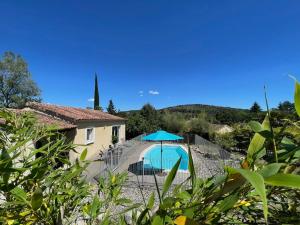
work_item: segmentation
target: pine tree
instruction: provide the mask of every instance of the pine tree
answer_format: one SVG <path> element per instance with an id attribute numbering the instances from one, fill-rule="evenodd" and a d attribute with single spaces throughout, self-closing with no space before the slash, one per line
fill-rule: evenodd
<path id="1" fill-rule="evenodd" d="M 108 103 L 107 111 L 109 114 L 116 115 L 117 113 L 117 111 L 112 100 L 109 100 L 109 105 Z"/>
<path id="2" fill-rule="evenodd" d="M 261 112 L 261 108 L 259 104 L 256 102 L 254 102 L 250 109 L 251 112 L 256 113 Z"/>
<path id="3" fill-rule="evenodd" d="M 95 81 L 94 96 L 94 110 L 102 110 L 102 108 L 100 106 L 99 96 L 98 85 L 97 74 L 95 74 Z"/>

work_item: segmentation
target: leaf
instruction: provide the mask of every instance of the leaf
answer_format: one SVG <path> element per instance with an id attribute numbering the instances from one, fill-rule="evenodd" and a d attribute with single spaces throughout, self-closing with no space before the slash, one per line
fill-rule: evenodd
<path id="1" fill-rule="evenodd" d="M 80 160 L 83 161 L 84 161 L 87 155 L 87 148 L 85 148 L 82 152 L 80 156 Z"/>
<path id="2" fill-rule="evenodd" d="M 181 216 L 177 217 L 174 221 L 174 224 L 179 225 L 185 225 L 187 220 L 187 217 L 185 216 Z"/>
<path id="3" fill-rule="evenodd" d="M 163 199 L 163 203 L 161 205 L 160 203 L 160 208 L 163 209 L 167 209 L 165 210 L 172 208 L 173 206 L 173 204 L 174 206 L 176 202 L 176 198 L 172 197 L 165 197 L 167 198 Z"/>
<path id="4" fill-rule="evenodd" d="M 137 208 L 141 206 L 143 204 L 138 203 L 134 203 L 136 204 L 133 204 L 130 206 L 121 211 L 122 212 L 117 213 L 117 215 L 122 215 L 126 213 L 127 212 L 132 211 L 132 210 Z"/>
<path id="5" fill-rule="evenodd" d="M 194 187 L 195 179 L 196 179 L 196 175 L 194 166 L 191 150 L 189 145 L 188 147 L 188 170 L 189 170 L 192 183 L 192 187 Z"/>
<path id="6" fill-rule="evenodd" d="M 300 115 L 300 84 L 299 82 L 295 80 L 295 87 L 294 96 L 295 108 L 298 115 L 299 117 Z"/>
<path id="7" fill-rule="evenodd" d="M 255 121 L 250 121 L 248 124 L 255 133 L 258 133 L 263 130 L 263 128 L 261 124 L 259 122 Z"/>
<path id="8" fill-rule="evenodd" d="M 152 209 L 154 205 L 155 200 L 155 196 L 153 192 L 152 193 L 149 198 L 147 206 L 148 209 Z"/>
<path id="9" fill-rule="evenodd" d="M 43 196 L 42 189 L 38 187 L 33 194 L 31 200 L 31 205 L 32 209 L 36 211 L 37 210 L 40 208 L 43 202 Z"/>
<path id="10" fill-rule="evenodd" d="M 8 172 L 4 172 L 4 169 L 9 169 L 13 166 L 12 161 L 12 159 L 6 149 L 2 150 L 2 152 L 0 156 L 0 162 L 3 163 L 3 167 L 2 165 L 1 168 L 2 166 L 1 171 L 3 178 L 4 184 L 8 184 L 9 179 L 11 174 L 11 172 L 7 171 Z"/>
<path id="11" fill-rule="evenodd" d="M 90 215 L 93 219 L 94 218 L 97 216 L 98 209 L 99 211 L 100 202 L 98 196 L 94 196 L 90 209 Z"/>
<path id="12" fill-rule="evenodd" d="M 233 194 L 228 196 L 218 205 L 217 206 L 218 210 L 221 212 L 225 212 L 233 207 L 235 204 L 239 199 L 239 198 L 238 194 Z"/>
<path id="13" fill-rule="evenodd" d="M 24 217 L 30 214 L 32 212 L 28 210 L 26 211 L 24 211 L 18 214 L 23 217 Z"/>
<path id="14" fill-rule="evenodd" d="M 281 163 L 271 163 L 273 164 L 269 164 L 262 168 L 259 172 L 264 178 L 270 177 L 271 176 L 277 173 L 280 169 L 283 164 Z"/>
<path id="15" fill-rule="evenodd" d="M 271 185 L 276 186 L 280 186 L 294 188 L 300 188 L 300 177 L 299 175 L 291 174 L 275 174 L 275 175 L 265 178 L 265 183 Z"/>
<path id="16" fill-rule="evenodd" d="M 266 138 L 271 138 L 272 136 L 272 135 L 271 131 L 262 126 L 259 122 L 255 121 L 251 121 L 248 123 L 251 128 L 255 133 L 259 133 L 262 136 Z"/>
<path id="17" fill-rule="evenodd" d="M 181 161 L 181 156 L 169 173 L 163 186 L 163 187 L 162 197 L 166 196 L 165 195 L 168 191 L 176 175 Z"/>
<path id="18" fill-rule="evenodd" d="M 163 225 L 164 223 L 163 224 L 163 219 L 158 215 L 156 215 L 153 219 L 153 220 L 151 224 L 154 225 Z"/>
<path id="19" fill-rule="evenodd" d="M 197 224 L 194 220 L 190 219 L 185 216 L 181 215 L 182 216 L 178 216 L 174 221 L 174 224 L 179 225 L 195 225 Z"/>
<path id="20" fill-rule="evenodd" d="M 259 173 L 248 170 L 242 169 L 235 169 L 231 168 L 232 170 L 237 172 L 241 174 L 244 178 L 248 180 L 255 189 L 258 194 L 259 194 L 261 198 L 263 203 L 263 206 L 264 216 L 267 223 L 268 211 L 267 202 L 265 186 L 263 177 Z"/>
<path id="21" fill-rule="evenodd" d="M 152 166 L 152 171 L 154 178 L 155 182 L 156 190 L 158 194 L 160 204 L 161 202 L 162 204 L 162 201 L 160 191 L 157 180 L 153 167 Z"/>
<path id="22" fill-rule="evenodd" d="M 149 208 L 145 208 L 140 214 L 137 220 L 136 224 L 142 224 L 142 222 L 144 218 L 147 214 L 149 210 Z"/>
<path id="23" fill-rule="evenodd" d="M 179 193 L 175 196 L 178 198 L 185 200 L 190 200 L 191 199 L 191 195 L 186 191 L 183 191 Z"/>
<path id="24" fill-rule="evenodd" d="M 15 198 L 19 200 L 24 202 L 25 203 L 27 202 L 26 197 L 27 197 L 26 193 L 23 189 L 19 187 L 16 187 L 10 191 Z"/>
<path id="25" fill-rule="evenodd" d="M 256 132 L 254 136 L 252 139 L 248 148 L 247 155 L 247 159 L 252 162 L 254 161 L 253 156 L 254 154 L 262 149 L 264 145 L 265 139 L 261 134 L 257 133 Z M 267 114 L 262 124 L 263 129 L 266 130 L 270 130 L 270 127 L 269 118 Z"/>

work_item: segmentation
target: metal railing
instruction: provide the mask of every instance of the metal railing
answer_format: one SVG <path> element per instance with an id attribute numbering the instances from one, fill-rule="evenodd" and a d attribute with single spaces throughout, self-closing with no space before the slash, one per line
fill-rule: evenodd
<path id="1" fill-rule="evenodd" d="M 147 147 L 145 143 L 141 141 L 141 136 L 128 141 L 123 144 L 110 149 L 103 154 L 102 159 L 102 163 L 100 167 L 99 173 L 96 178 L 100 176 L 107 176 L 109 171 L 116 172 L 128 172 L 128 184 L 138 185 L 137 183 L 141 184 L 142 186 L 155 185 L 156 180 L 159 185 L 163 184 L 167 176 L 166 175 L 169 170 L 164 170 L 162 174 L 159 166 L 161 162 L 154 162 L 156 161 L 149 162 L 143 159 L 134 161 L 131 160 L 134 154 L 140 154 L 140 151 L 136 151 L 137 148 L 142 149 Z M 224 166 L 239 167 L 239 159 L 232 158 L 231 154 L 217 145 L 197 135 L 194 136 L 195 143 L 191 147 L 193 154 L 194 162 L 197 175 L 204 178 L 214 176 L 214 175 L 223 173 Z M 174 184 L 178 184 L 183 182 L 190 176 L 183 166 L 179 170 L 174 180 Z M 167 159 L 163 160 L 164 168 L 171 168 L 176 162 Z M 157 177 L 155 182 L 154 173 Z M 187 162 L 183 162 L 182 165 L 187 164 Z"/>

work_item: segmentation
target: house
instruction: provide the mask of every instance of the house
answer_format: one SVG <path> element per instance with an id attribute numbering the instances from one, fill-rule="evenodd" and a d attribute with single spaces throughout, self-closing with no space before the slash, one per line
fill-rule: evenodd
<path id="1" fill-rule="evenodd" d="M 36 115 L 38 122 L 47 125 L 51 125 L 61 132 L 64 132 L 68 139 L 78 146 L 76 149 L 77 153 L 73 152 L 73 151 L 69 153 L 70 160 L 73 161 L 80 156 L 81 152 L 86 148 L 88 149 L 87 159 L 98 159 L 100 153 L 106 151 L 109 147 L 113 145 L 113 139 L 118 143 L 123 143 L 125 140 L 125 119 L 97 110 L 86 109 L 71 107 L 32 102 L 27 104 L 26 108 L 22 109 L 22 111 L 32 112 Z"/>

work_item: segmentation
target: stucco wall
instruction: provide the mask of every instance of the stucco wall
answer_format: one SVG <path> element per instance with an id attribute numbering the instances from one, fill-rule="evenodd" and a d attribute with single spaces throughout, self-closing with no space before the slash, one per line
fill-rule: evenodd
<path id="1" fill-rule="evenodd" d="M 86 148 L 88 149 L 87 159 L 93 159 L 91 160 L 99 159 L 99 153 L 107 150 L 112 143 L 112 126 L 120 126 L 119 131 L 119 143 L 125 142 L 125 122 L 82 122 L 77 124 L 77 127 L 73 134 L 70 133 L 68 136 L 72 139 L 74 144 L 79 145 L 75 150 L 79 153 L 70 152 L 70 160 L 73 161 L 80 155 L 82 151 Z M 94 142 L 90 144 L 86 144 L 86 128 L 93 127 L 95 134 Z"/>

